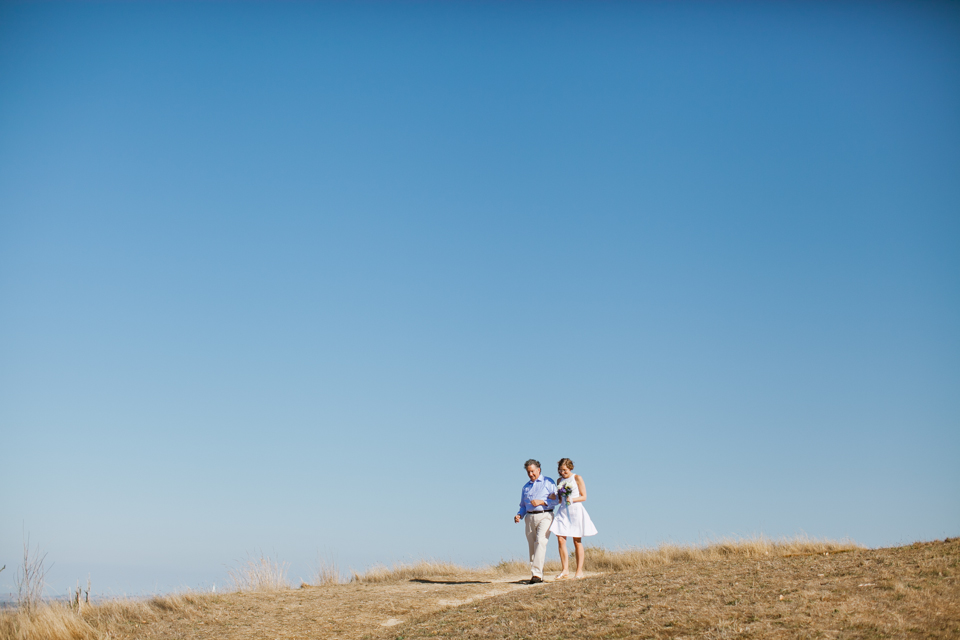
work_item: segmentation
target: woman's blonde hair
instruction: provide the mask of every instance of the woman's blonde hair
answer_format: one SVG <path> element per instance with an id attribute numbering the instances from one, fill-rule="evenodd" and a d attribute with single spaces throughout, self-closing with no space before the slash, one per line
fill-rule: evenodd
<path id="1" fill-rule="evenodd" d="M 572 460 L 568 458 L 561 458 L 558 463 L 558 471 L 563 468 L 566 468 L 572 471 L 574 468 L 574 464 Z"/>

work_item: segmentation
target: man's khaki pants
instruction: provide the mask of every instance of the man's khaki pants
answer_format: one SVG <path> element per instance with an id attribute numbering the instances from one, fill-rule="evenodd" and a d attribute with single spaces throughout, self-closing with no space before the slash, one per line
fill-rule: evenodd
<path id="1" fill-rule="evenodd" d="M 524 516 L 525 530 L 529 548 L 532 576 L 543 578 L 543 567 L 546 555 L 549 536 L 549 529 L 553 520 L 553 512 L 544 512 L 540 513 L 529 513 Z"/>

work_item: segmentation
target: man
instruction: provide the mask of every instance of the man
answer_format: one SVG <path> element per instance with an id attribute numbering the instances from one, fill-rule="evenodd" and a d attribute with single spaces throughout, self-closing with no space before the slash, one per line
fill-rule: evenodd
<path id="1" fill-rule="evenodd" d="M 522 518 L 525 523 L 525 531 L 528 543 L 532 575 L 531 584 L 543 582 L 543 570 L 549 537 L 549 529 L 553 519 L 553 509 L 558 503 L 556 496 L 557 487 L 552 479 L 541 475 L 540 462 L 530 458 L 524 465 L 529 480 L 522 489 L 520 508 L 514 519 L 515 523 L 519 523 Z"/>

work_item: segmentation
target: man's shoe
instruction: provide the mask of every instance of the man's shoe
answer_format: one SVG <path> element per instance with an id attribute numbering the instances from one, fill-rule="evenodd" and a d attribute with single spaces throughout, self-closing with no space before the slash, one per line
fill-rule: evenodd
<path id="1" fill-rule="evenodd" d="M 530 579 L 530 584 L 535 584 L 544 582 L 542 578 L 537 576 L 532 576 L 531 581 Z"/>

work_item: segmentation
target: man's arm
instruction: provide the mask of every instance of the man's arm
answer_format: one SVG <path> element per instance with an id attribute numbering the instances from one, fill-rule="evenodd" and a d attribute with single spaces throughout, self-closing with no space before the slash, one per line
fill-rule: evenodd
<path id="1" fill-rule="evenodd" d="M 526 514 L 526 503 L 524 487 L 523 489 L 522 487 L 521 492 L 520 508 L 516 516 L 522 519 Z"/>
<path id="2" fill-rule="evenodd" d="M 546 490 L 549 496 L 549 479 L 543 476 L 543 482 L 532 483 L 528 496 L 532 496 L 535 493 L 539 494 L 542 490 Z M 529 499 L 529 505 L 533 507 L 542 507 L 546 508 L 548 504 L 547 500 L 534 499 L 531 497 Z M 538 483 L 541 485 L 537 488 Z"/>
<path id="3" fill-rule="evenodd" d="M 552 509 L 559 503 L 559 499 L 550 497 L 551 495 L 556 496 L 558 490 L 556 485 L 551 478 L 546 478 L 545 480 L 548 496 L 546 500 L 545 509 Z"/>

